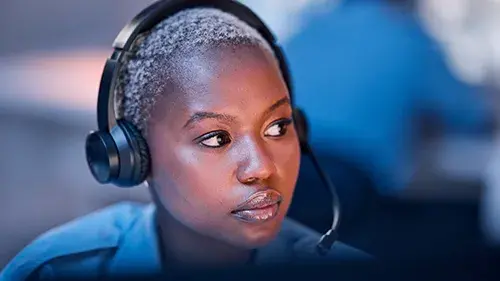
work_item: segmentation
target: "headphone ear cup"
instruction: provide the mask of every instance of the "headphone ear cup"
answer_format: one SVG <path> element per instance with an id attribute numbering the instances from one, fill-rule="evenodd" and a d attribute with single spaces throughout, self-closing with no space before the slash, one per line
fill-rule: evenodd
<path id="1" fill-rule="evenodd" d="M 93 176 L 99 183 L 104 184 L 111 182 L 118 177 L 119 171 L 119 158 L 117 149 L 113 138 L 109 133 L 97 131 L 98 132 L 92 132 L 86 137 L 85 149 L 87 164 Z"/>
<path id="2" fill-rule="evenodd" d="M 293 116 L 294 120 L 295 128 L 297 132 L 301 148 L 305 150 L 308 146 L 308 138 L 309 134 L 308 129 L 308 124 L 307 119 L 304 112 L 299 108 L 294 108 L 293 111 Z"/>
<path id="3" fill-rule="evenodd" d="M 139 130 L 131 123 L 127 121 L 123 120 L 119 120 L 118 124 L 124 133 L 132 151 L 133 158 L 132 173 L 129 179 L 121 179 L 121 181 L 127 182 L 126 186 L 133 186 L 138 185 L 145 181 L 150 171 L 150 155 L 148 146 L 146 141 L 143 137 Z"/>

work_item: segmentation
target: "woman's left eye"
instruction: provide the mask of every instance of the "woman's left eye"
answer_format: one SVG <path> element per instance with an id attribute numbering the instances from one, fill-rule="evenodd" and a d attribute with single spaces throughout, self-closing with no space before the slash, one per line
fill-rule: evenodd
<path id="1" fill-rule="evenodd" d="M 265 132 L 265 136 L 276 137 L 282 136 L 286 134 L 288 126 L 292 123 L 292 119 L 286 119 L 284 120 L 280 120 L 274 123 L 270 126 L 269 126 Z"/>

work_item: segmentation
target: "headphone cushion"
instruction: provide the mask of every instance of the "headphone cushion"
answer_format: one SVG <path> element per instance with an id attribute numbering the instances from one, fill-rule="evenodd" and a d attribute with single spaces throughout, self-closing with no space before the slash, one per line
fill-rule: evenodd
<path id="1" fill-rule="evenodd" d="M 133 124 L 129 122 L 124 120 L 119 120 L 120 125 L 125 132 L 134 150 L 134 152 L 137 156 L 136 158 L 137 166 L 136 166 L 139 170 L 138 178 L 132 180 L 137 184 L 140 184 L 145 180 L 149 173 L 150 169 L 150 155 L 148 146 L 146 141 L 143 137 L 139 130 Z"/>

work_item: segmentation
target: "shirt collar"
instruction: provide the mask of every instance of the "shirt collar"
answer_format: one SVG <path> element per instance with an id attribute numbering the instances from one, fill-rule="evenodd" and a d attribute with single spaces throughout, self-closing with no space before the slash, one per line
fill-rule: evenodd
<path id="1" fill-rule="evenodd" d="M 115 276 L 124 275 L 131 276 L 127 272 L 132 272 L 140 274 L 157 274 L 161 273 L 161 262 L 155 221 L 156 207 L 151 204 L 146 206 L 139 217 L 124 235 L 119 243 L 119 246 L 110 266 L 111 275 Z"/>
<path id="2" fill-rule="evenodd" d="M 114 276 L 125 275 L 130 276 L 129 272 L 141 274 L 160 274 L 162 271 L 161 257 L 158 242 L 158 234 L 155 221 L 156 211 L 154 204 L 151 204 L 146 207 L 138 218 L 120 240 L 118 248 L 110 266 L 110 273 Z M 287 230 L 287 222 L 286 219 L 279 235 L 268 244 L 258 249 L 255 256 L 254 263 L 258 265 L 285 261 L 293 256 L 291 252 L 290 242 L 293 242 Z"/>

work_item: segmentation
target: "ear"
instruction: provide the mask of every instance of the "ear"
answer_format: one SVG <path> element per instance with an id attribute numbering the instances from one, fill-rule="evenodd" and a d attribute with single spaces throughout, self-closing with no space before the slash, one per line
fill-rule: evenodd
<path id="1" fill-rule="evenodd" d="M 308 135 L 309 137 L 308 124 L 307 119 L 304 112 L 299 108 L 295 107 L 293 110 L 293 116 L 295 128 L 296 129 L 299 140 L 300 145 L 303 152 L 307 152 L 308 142 Z"/>

